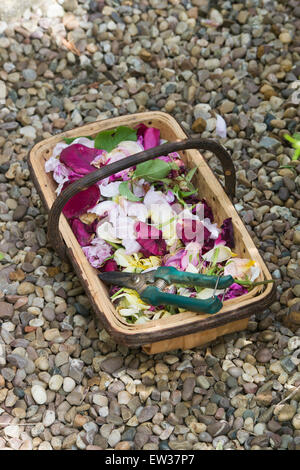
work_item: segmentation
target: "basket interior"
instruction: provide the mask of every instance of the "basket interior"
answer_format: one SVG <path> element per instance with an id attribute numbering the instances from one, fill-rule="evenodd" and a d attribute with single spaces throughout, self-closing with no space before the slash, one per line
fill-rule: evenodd
<path id="1" fill-rule="evenodd" d="M 161 132 L 161 137 L 169 141 L 184 140 L 187 136 L 176 120 L 167 114 L 160 112 L 151 112 L 98 121 L 58 135 L 45 140 L 36 145 L 32 150 L 29 159 L 36 186 L 45 206 L 49 211 L 56 197 L 55 190 L 57 186 L 52 177 L 52 173 L 46 173 L 44 168 L 45 162 L 51 156 L 53 148 L 64 137 L 95 136 L 98 132 L 121 125 L 135 126 L 140 123 L 159 128 Z M 108 295 L 108 288 L 97 278 L 97 270 L 91 267 L 73 233 L 65 217 L 61 215 L 59 227 L 71 255 L 73 267 L 83 284 L 89 298 L 103 317 L 104 321 L 109 330 L 116 329 L 132 334 L 136 331 L 157 331 L 167 329 L 171 326 L 199 322 L 209 315 L 190 312 L 180 313 L 166 318 L 152 321 L 142 325 L 129 325 L 116 311 Z M 195 150 L 180 151 L 182 158 L 188 167 L 198 166 L 198 170 L 194 176 L 194 183 L 199 189 L 200 198 L 205 198 L 212 209 L 216 222 L 220 225 L 225 218 L 231 217 L 234 229 L 235 245 L 234 251 L 239 257 L 250 258 L 258 262 L 261 268 L 260 280 L 272 279 L 270 274 L 258 251 L 223 188 L 212 172 L 199 151 Z M 250 292 L 237 298 L 225 301 L 222 309 L 216 315 L 238 309 L 242 306 L 250 305 L 253 297 L 263 298 L 270 293 L 273 285 L 269 284 L 264 288 L 260 286 L 255 288 Z"/>

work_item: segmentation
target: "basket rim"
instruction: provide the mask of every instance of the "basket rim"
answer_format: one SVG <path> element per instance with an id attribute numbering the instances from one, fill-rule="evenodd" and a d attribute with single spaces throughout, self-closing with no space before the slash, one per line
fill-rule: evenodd
<path id="1" fill-rule="evenodd" d="M 107 129 L 112 128 L 119 124 L 120 120 L 128 119 L 130 121 L 136 121 L 130 125 L 146 121 L 152 118 L 165 119 L 167 118 L 170 124 L 179 128 L 187 139 L 188 134 L 173 116 L 160 111 L 154 111 L 121 116 L 93 122 L 47 138 L 36 144 L 32 149 L 29 155 L 28 161 L 30 172 L 36 188 L 47 210 L 51 207 L 46 197 L 39 177 L 36 172 L 36 158 L 46 147 L 53 146 L 65 137 L 79 137 L 84 130 L 86 135 L 93 135 L 103 128 Z M 106 314 L 102 312 L 90 291 L 88 281 L 83 274 L 74 254 L 73 248 L 66 243 L 68 248 L 68 254 L 74 269 L 85 289 L 93 308 L 103 325 L 112 336 L 117 337 L 120 343 L 135 345 L 151 343 L 151 327 L 143 329 L 141 325 L 133 325 L 125 324 L 116 317 L 114 321 L 109 320 Z M 235 320 L 249 316 L 256 310 L 258 306 L 267 307 L 273 299 L 276 290 L 274 285 L 269 284 L 266 289 L 255 297 L 251 298 L 251 304 L 242 300 L 231 308 L 223 309 L 213 316 L 195 319 L 195 314 L 193 321 L 186 321 L 185 334 L 212 328 Z M 166 339 L 182 335 L 182 328 L 179 324 L 172 327 L 163 327 L 157 340 Z M 202 157 L 204 169 L 210 171 L 217 185 L 219 185 L 234 212 L 242 227 L 246 230 L 235 208 L 199 151 L 194 150 Z M 249 235 L 249 241 L 257 253 L 265 279 L 272 279 L 270 274 L 253 241 Z M 79 245 L 66 219 L 62 216 L 65 220 L 64 229 L 69 228 L 68 238 L 73 237 L 74 241 Z M 151 321 L 152 330 L 160 320 Z M 61 231 L 63 237 L 66 242 L 66 235 Z M 176 314 L 172 318 L 177 316 L 182 314 Z M 52 179 L 51 175 L 47 176 Z"/>

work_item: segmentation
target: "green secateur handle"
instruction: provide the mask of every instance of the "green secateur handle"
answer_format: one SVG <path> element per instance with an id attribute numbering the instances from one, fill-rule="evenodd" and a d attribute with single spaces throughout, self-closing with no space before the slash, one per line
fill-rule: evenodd
<path id="1" fill-rule="evenodd" d="M 217 313 L 222 307 L 222 302 L 216 295 L 206 300 L 166 293 L 160 290 L 155 286 L 148 286 L 140 295 L 141 299 L 145 302 L 155 306 L 162 305 L 171 305 L 191 311 L 213 314 Z M 159 267 L 156 272 L 155 277 L 156 280 L 160 279 L 164 280 L 167 284 L 181 284 L 193 286 L 195 285 L 203 287 L 215 288 L 216 284 L 218 280 L 218 276 L 209 276 L 200 274 L 190 273 L 179 271 L 173 267 Z M 218 287 L 220 289 L 224 289 L 230 286 L 234 281 L 233 276 L 224 276 L 219 278 Z"/>
<path id="2" fill-rule="evenodd" d="M 214 275 L 207 275 L 196 273 L 192 273 L 178 270 L 174 267 L 163 266 L 156 269 L 154 279 L 156 280 L 161 279 L 165 281 L 168 285 L 175 284 L 180 284 L 192 286 L 196 285 L 200 287 L 214 288 L 216 287 L 221 290 L 231 286 L 234 282 L 234 278 L 230 275 L 224 276 L 219 277 Z"/>

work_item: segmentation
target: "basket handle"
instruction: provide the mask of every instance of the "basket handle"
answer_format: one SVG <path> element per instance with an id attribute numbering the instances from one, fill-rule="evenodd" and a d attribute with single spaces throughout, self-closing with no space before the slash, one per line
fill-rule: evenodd
<path id="1" fill-rule="evenodd" d="M 204 150 L 211 151 L 221 162 L 225 178 L 225 190 L 230 199 L 235 196 L 236 177 L 234 165 L 228 152 L 216 141 L 206 139 L 196 138 L 194 139 L 189 139 L 173 142 L 168 142 L 156 147 L 135 154 L 96 170 L 71 184 L 57 197 L 50 210 L 48 220 L 48 241 L 61 258 L 67 259 L 67 252 L 66 247 L 59 229 L 59 219 L 64 206 L 74 195 L 101 180 L 121 171 L 154 158 L 174 152 L 191 149 Z"/>

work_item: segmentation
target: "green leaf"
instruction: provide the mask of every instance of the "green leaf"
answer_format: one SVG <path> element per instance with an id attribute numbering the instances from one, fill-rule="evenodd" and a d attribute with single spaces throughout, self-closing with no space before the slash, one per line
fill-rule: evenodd
<path id="1" fill-rule="evenodd" d="M 192 191 L 188 191 L 190 192 L 184 191 L 180 191 L 181 198 L 182 197 L 187 197 L 197 193 L 198 191 L 199 190 L 195 189 Z"/>
<path id="2" fill-rule="evenodd" d="M 79 136 L 81 137 L 66 138 L 62 139 L 68 144 L 71 144 L 75 139 L 85 137 L 83 138 L 87 138 L 91 140 L 92 140 L 94 139 L 90 136 Z"/>
<path id="3" fill-rule="evenodd" d="M 137 141 L 137 131 L 126 126 L 119 126 L 117 128 L 100 132 L 95 139 L 95 148 L 105 150 L 108 152 L 112 151 L 120 142 L 125 141 Z"/>
<path id="4" fill-rule="evenodd" d="M 123 181 L 119 186 L 119 194 L 122 196 L 126 197 L 129 201 L 133 201 L 136 202 L 140 201 L 140 198 L 139 198 L 133 194 L 133 193 L 129 187 L 129 181 Z"/>
<path id="5" fill-rule="evenodd" d="M 169 173 L 171 169 L 170 164 L 160 159 L 155 159 L 157 160 L 152 160 L 138 164 L 135 171 L 133 175 L 134 178 L 142 178 L 150 182 L 159 181 L 163 180 Z"/>
<path id="6" fill-rule="evenodd" d="M 186 180 L 191 181 L 194 175 L 197 170 L 197 167 L 195 167 L 189 171 L 186 176 Z"/>
<path id="7" fill-rule="evenodd" d="M 2 260 L 5 256 L 5 254 L 1 252 L 0 253 L 0 260 Z"/>

